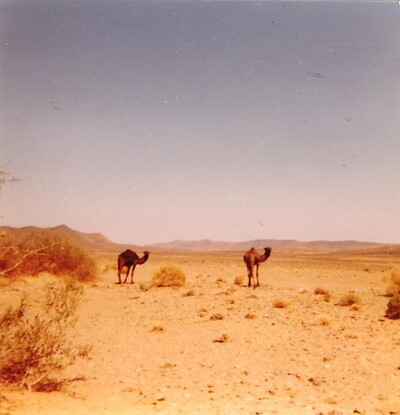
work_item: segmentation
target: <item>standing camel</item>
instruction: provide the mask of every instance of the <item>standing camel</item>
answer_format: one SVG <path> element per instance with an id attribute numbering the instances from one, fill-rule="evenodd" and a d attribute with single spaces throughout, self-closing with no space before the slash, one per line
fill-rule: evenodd
<path id="1" fill-rule="evenodd" d="M 126 278 L 125 276 L 124 285 L 127 281 L 130 269 L 132 268 L 131 277 L 131 284 L 133 284 L 133 276 L 136 265 L 140 265 L 145 263 L 149 256 L 150 252 L 144 250 L 144 255 L 140 258 L 136 253 L 129 249 L 121 253 L 118 257 L 118 284 L 121 284 L 121 274 L 123 267 L 127 268 Z"/>
<path id="2" fill-rule="evenodd" d="M 253 248 L 246 252 L 243 258 L 247 268 L 248 272 L 248 287 L 251 287 L 252 280 L 253 278 L 253 287 L 260 287 L 259 280 L 259 276 L 258 272 L 259 264 L 266 261 L 269 257 L 271 253 L 271 249 L 272 248 L 268 247 L 263 249 L 265 254 L 261 255 Z M 256 267 L 257 285 L 255 282 L 253 270 L 254 266 Z"/>

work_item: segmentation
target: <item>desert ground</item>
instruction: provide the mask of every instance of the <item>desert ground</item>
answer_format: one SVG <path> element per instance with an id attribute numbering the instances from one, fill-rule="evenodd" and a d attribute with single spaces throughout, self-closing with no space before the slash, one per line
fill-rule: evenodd
<path id="1" fill-rule="evenodd" d="M 51 393 L 18 391 L 2 386 L 0 390 L 0 414 L 30 415 L 35 414 L 265 414 L 400 414 L 400 320 L 388 320 L 384 315 L 388 298 L 384 296 L 391 268 L 400 260 L 389 256 L 277 253 L 273 251 L 268 261 L 260 265 L 260 288 L 247 288 L 246 268 L 241 253 L 214 253 L 152 252 L 146 264 L 136 267 L 134 284 L 117 285 L 116 254 L 97 254 L 100 268 L 97 282 L 85 285 L 74 334 L 77 342 L 90 344 L 92 348 L 89 359 L 80 359 L 62 375 L 71 382 L 66 382 L 63 390 Z M 49 276 L 27 277 L 1 282 L 2 310 L 8 303 L 15 303 L 22 294 L 38 295 Z M 165 262 L 178 266 L 186 274 L 186 285 L 180 288 L 142 288 Z M 339 306 L 340 298 L 350 293 L 356 295 L 360 302 L 351 306 Z M 243 284 L 235 284 L 235 277 L 243 278 Z"/>

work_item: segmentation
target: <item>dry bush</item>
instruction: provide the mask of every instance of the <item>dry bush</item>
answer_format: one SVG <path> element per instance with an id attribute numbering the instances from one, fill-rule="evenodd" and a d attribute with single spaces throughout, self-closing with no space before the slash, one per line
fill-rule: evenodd
<path id="1" fill-rule="evenodd" d="M 320 295 L 323 296 L 325 301 L 328 302 L 330 301 L 332 297 L 329 291 L 324 289 L 320 287 L 318 287 L 314 290 L 314 294 L 316 295 Z"/>
<path id="2" fill-rule="evenodd" d="M 279 298 L 275 299 L 274 299 L 272 304 L 274 308 L 285 308 L 289 307 L 290 303 L 287 301 L 283 299 Z"/>
<path id="3" fill-rule="evenodd" d="M 76 322 L 76 312 L 82 293 L 82 287 L 71 279 L 65 279 L 55 284 L 47 285 L 44 290 L 44 297 L 38 306 L 36 300 L 28 301 L 25 297 L 17 307 L 9 307 L 0 317 L 0 382 L 11 384 L 31 390 L 52 390 L 59 389 L 66 380 L 53 377 L 75 361 L 77 357 L 87 357 L 90 350 L 90 346 L 78 347 L 73 344 L 71 332 Z"/>
<path id="4" fill-rule="evenodd" d="M 342 296 L 339 300 L 338 305 L 341 306 L 349 306 L 358 305 L 361 303 L 361 299 L 356 294 L 350 293 Z"/>
<path id="5" fill-rule="evenodd" d="M 391 319 L 400 319 L 400 294 L 396 294 L 388 303 L 387 305 L 386 316 L 387 317 Z"/>
<path id="6" fill-rule="evenodd" d="M 186 291 L 184 294 L 183 292 L 183 297 L 188 297 L 195 296 L 195 294 L 194 290 L 190 290 Z"/>
<path id="7" fill-rule="evenodd" d="M 166 332 L 165 331 L 164 327 L 160 325 L 157 325 L 152 327 L 151 332 L 162 333 Z"/>
<path id="8" fill-rule="evenodd" d="M 229 337 L 227 334 L 222 334 L 221 336 L 213 340 L 214 343 L 223 343 L 228 342 L 230 338 Z"/>
<path id="9" fill-rule="evenodd" d="M 210 320 L 214 321 L 219 320 L 223 320 L 224 318 L 222 314 L 220 313 L 216 313 L 212 315 L 211 314 Z"/>
<path id="10" fill-rule="evenodd" d="M 155 272 L 151 281 L 151 287 L 181 287 L 185 285 L 186 281 L 186 277 L 182 270 L 175 266 L 170 264 L 162 266 L 156 273 Z"/>
<path id="11" fill-rule="evenodd" d="M 31 275 L 35 276 L 43 272 L 47 272 L 56 275 L 66 275 L 82 282 L 89 282 L 95 280 L 97 272 L 97 265 L 94 259 L 83 250 L 73 245 L 67 241 L 60 241 L 43 236 L 41 237 L 32 237 L 22 241 L 15 240 L 8 238 L 1 243 L 0 250 L 0 274 L 9 277 L 23 275 Z"/>
<path id="12" fill-rule="evenodd" d="M 332 321 L 332 319 L 331 317 L 327 315 L 322 314 L 317 317 L 317 324 L 321 326 L 327 326 L 331 325 Z"/>
<path id="13" fill-rule="evenodd" d="M 244 282 L 243 276 L 236 276 L 234 280 L 234 284 L 237 285 L 243 285 L 243 280 Z"/>
<path id="14" fill-rule="evenodd" d="M 393 296 L 399 294 L 400 294 L 400 268 L 394 268 L 391 273 L 391 276 L 389 284 L 386 290 L 386 295 L 389 296 Z"/>

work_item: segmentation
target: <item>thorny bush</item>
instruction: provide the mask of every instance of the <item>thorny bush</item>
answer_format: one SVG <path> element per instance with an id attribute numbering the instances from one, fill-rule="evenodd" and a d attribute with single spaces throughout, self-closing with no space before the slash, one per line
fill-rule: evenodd
<path id="1" fill-rule="evenodd" d="M 96 278 L 97 268 L 95 260 L 83 250 L 67 241 L 53 239 L 45 236 L 40 237 L 31 237 L 24 240 L 18 240 L 10 238 L 1 241 L 0 250 L 0 275 L 8 277 L 22 275 L 31 275 L 35 276 L 42 272 L 46 272 L 56 275 L 67 275 L 79 281 L 85 282 L 92 281 Z"/>
<path id="2" fill-rule="evenodd" d="M 14 385 L 32 390 L 50 390 L 59 389 L 66 380 L 54 377 L 75 361 L 77 357 L 87 357 L 90 351 L 90 346 L 74 346 L 71 332 L 76 323 L 76 312 L 82 293 L 82 287 L 71 279 L 63 279 L 54 284 L 45 286 L 43 298 L 38 307 L 33 300 L 29 301 L 24 297 L 17 307 L 9 307 L 0 317 L 0 382 Z"/>

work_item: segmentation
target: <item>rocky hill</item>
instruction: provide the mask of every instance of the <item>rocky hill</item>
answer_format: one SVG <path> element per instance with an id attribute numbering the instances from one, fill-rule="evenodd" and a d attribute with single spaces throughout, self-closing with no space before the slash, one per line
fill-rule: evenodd
<path id="1" fill-rule="evenodd" d="M 41 228 L 33 226 L 30 226 L 18 228 L 6 226 L 0 226 L 0 236 L 5 239 L 9 238 L 16 241 L 26 241 L 32 238 L 38 238 L 36 237 L 46 238 L 46 237 L 57 240 L 66 240 L 78 246 L 91 251 L 116 251 L 121 248 L 121 245 L 112 242 L 100 233 L 85 233 L 74 230 L 65 225 L 55 226 L 57 227 L 45 228 Z"/>
<path id="2" fill-rule="evenodd" d="M 208 239 L 191 241 L 177 240 L 166 243 L 158 243 L 142 246 L 114 243 L 100 233 L 85 233 L 72 229 L 65 225 L 61 225 L 50 228 L 42 228 L 31 226 L 18 228 L 6 226 L 0 226 L 0 235 L 4 241 L 8 238 L 18 241 L 23 241 L 35 237 L 47 237 L 58 240 L 67 240 L 87 250 L 93 251 L 112 252 L 121 251 L 128 248 L 140 251 L 144 250 L 183 251 L 213 252 L 224 251 L 245 251 L 252 247 L 259 249 L 269 246 L 273 248 L 275 252 L 295 252 L 300 254 L 323 253 L 361 253 L 371 255 L 387 255 L 400 256 L 400 245 L 390 245 L 371 242 L 347 241 L 307 241 L 264 239 L 237 242 L 213 241 Z"/>

